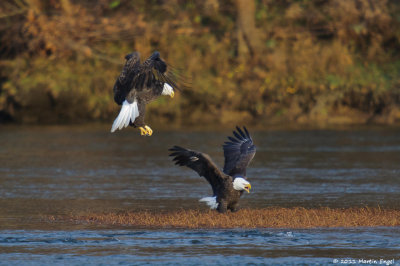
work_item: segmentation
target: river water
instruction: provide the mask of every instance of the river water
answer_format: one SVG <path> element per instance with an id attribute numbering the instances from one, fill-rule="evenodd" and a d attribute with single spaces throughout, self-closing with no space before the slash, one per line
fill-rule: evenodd
<path id="1" fill-rule="evenodd" d="M 211 189 L 207 182 L 191 170 L 175 166 L 168 156 L 168 147 L 178 145 L 208 153 L 218 165 L 223 166 L 222 144 L 232 130 L 155 130 L 153 137 L 141 137 L 136 129 L 128 129 L 111 134 L 107 125 L 87 126 L 57 126 L 35 127 L 0 126 L 0 264 L 9 265 L 66 264 L 79 265 L 88 264 L 121 265 L 142 264 L 178 264 L 186 265 L 209 264 L 318 264 L 352 262 L 400 263 L 400 228 L 347 228 L 295 230 L 291 229 L 175 230 L 99 226 L 64 222 L 49 222 L 44 218 L 50 215 L 63 215 L 126 210 L 149 210 L 206 209 L 197 199 L 211 195 Z M 257 147 L 257 153 L 248 170 L 248 177 L 252 185 L 252 192 L 241 198 L 241 206 L 248 208 L 279 207 L 358 207 L 365 206 L 400 209 L 400 128 L 375 128 L 328 130 L 249 130 Z"/>

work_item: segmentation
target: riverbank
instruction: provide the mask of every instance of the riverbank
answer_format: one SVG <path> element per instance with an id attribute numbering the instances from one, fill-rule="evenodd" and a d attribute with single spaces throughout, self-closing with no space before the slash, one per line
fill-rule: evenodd
<path id="1" fill-rule="evenodd" d="M 28 124 L 79 123 L 113 121 L 121 108 L 114 103 L 112 89 L 125 63 L 124 56 L 134 51 L 140 52 L 142 61 L 157 50 L 168 64 L 168 73 L 175 76 L 180 89 L 173 100 L 163 96 L 146 107 L 146 122 L 158 121 L 163 124 L 192 125 L 203 124 L 229 125 L 233 123 L 260 124 L 270 123 L 323 125 L 364 124 L 376 123 L 393 125 L 400 122 L 400 38 L 398 33 L 400 4 L 395 1 L 308 1 L 304 3 L 296 1 L 235 1 L 236 5 L 216 1 L 174 2 L 166 1 L 155 6 L 147 2 L 113 1 L 111 6 L 100 1 L 93 9 L 93 3 L 64 0 L 59 3 L 39 0 L 26 2 L 12 1 L 5 7 L 0 7 L 0 68 L 0 123 L 12 122 Z"/>
<path id="2" fill-rule="evenodd" d="M 102 213 L 92 213 L 69 216 L 52 216 L 48 217 L 49 221 L 69 221 L 75 223 L 86 223 L 100 225 L 114 225 L 151 228 L 186 228 L 190 229 L 205 228 L 297 228 L 366 227 L 375 227 L 382 226 L 387 227 L 400 226 L 400 210 L 393 210 L 369 207 L 340 209 L 338 208 L 318 208 L 308 209 L 299 207 L 291 208 L 280 208 L 251 209 L 243 209 L 236 213 L 232 213 L 220 214 L 215 211 L 185 210 L 181 210 L 165 212 L 161 212 L 157 210 L 133 211 L 129 211 Z"/>

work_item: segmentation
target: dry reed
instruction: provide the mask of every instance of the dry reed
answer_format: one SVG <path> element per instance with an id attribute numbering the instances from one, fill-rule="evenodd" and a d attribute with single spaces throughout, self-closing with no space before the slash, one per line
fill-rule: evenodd
<path id="1" fill-rule="evenodd" d="M 243 209 L 235 213 L 220 214 L 214 211 L 186 210 L 182 210 L 166 212 L 152 211 L 138 211 L 111 213 L 78 215 L 67 217 L 50 217 L 50 220 L 68 220 L 74 222 L 85 222 L 93 224 L 110 225 L 118 225 L 138 227 L 159 228 L 270 228 L 306 228 L 329 227 L 363 227 L 386 226 L 400 226 L 400 210 L 390 210 L 378 208 L 357 208 L 339 209 L 323 208 L 309 209 L 298 207 L 293 208 Z"/>

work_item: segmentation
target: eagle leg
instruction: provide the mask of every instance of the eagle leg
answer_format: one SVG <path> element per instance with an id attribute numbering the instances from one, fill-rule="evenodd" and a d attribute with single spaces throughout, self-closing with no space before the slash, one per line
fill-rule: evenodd
<path id="1" fill-rule="evenodd" d="M 219 205 L 218 203 L 217 211 L 220 213 L 226 213 L 227 211 L 227 202 L 224 200 L 220 200 Z"/>
<path id="2" fill-rule="evenodd" d="M 229 205 L 229 209 L 232 211 L 230 212 L 236 212 L 240 210 L 239 204 L 237 203 L 234 204 L 230 206 Z"/>
<path id="3" fill-rule="evenodd" d="M 153 131 L 149 126 L 145 125 L 144 127 L 139 127 L 141 135 L 144 136 L 151 136 L 153 132 Z"/>
<path id="4" fill-rule="evenodd" d="M 144 127 L 139 127 L 140 131 L 140 132 L 142 136 L 147 135 L 147 133 L 146 129 L 142 128 Z"/>
<path id="5" fill-rule="evenodd" d="M 153 133 L 153 131 L 149 126 L 145 125 L 144 127 L 147 131 L 148 134 L 146 135 L 151 136 Z"/>

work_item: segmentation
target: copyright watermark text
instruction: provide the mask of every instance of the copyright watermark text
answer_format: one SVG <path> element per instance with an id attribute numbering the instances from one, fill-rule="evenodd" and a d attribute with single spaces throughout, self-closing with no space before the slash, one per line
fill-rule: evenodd
<path id="1" fill-rule="evenodd" d="M 336 264 L 367 264 L 374 265 L 394 265 L 395 261 L 394 259 L 389 260 L 387 259 L 333 259 L 333 263 Z"/>

